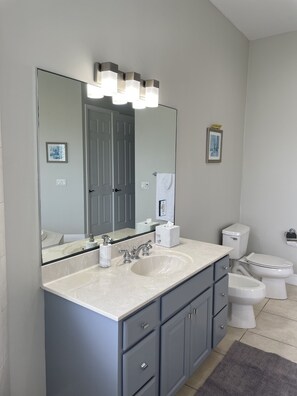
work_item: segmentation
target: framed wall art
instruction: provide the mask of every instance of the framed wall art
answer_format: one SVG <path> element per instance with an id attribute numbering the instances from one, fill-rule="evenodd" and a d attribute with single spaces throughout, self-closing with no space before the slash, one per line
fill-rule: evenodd
<path id="1" fill-rule="evenodd" d="M 211 128 L 207 128 L 206 149 L 206 162 L 209 163 L 218 163 L 222 161 L 222 148 L 223 130 L 210 127 Z"/>
<path id="2" fill-rule="evenodd" d="M 67 143 L 51 142 L 46 142 L 46 148 L 47 162 L 54 163 L 66 163 L 68 162 L 67 153 Z"/>

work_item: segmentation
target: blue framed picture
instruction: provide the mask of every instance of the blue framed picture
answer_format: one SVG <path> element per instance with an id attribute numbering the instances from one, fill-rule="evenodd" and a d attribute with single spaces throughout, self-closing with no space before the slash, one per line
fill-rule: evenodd
<path id="1" fill-rule="evenodd" d="M 47 142 L 46 144 L 47 162 L 56 163 L 66 163 L 68 162 L 67 153 L 67 143 L 63 143 Z"/>
<path id="2" fill-rule="evenodd" d="M 206 158 L 206 162 L 209 163 L 218 163 L 222 161 L 222 148 L 223 130 L 212 128 L 207 128 Z"/>

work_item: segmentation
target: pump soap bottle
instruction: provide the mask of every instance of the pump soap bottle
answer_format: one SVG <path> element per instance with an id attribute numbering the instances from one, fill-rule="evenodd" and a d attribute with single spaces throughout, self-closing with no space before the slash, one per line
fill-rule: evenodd
<path id="1" fill-rule="evenodd" d="M 100 267 L 105 267 L 103 268 L 110 267 L 111 263 L 111 246 L 110 242 L 113 240 L 107 235 L 102 235 L 103 242 L 104 243 L 100 245 L 99 254 L 100 252 L 99 263 Z"/>

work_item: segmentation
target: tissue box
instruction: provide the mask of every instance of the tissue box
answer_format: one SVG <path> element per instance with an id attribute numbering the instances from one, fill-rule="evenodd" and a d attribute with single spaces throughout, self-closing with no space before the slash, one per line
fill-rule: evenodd
<path id="1" fill-rule="evenodd" d="M 179 241 L 180 235 L 180 227 L 175 225 L 171 225 L 165 224 L 164 225 L 160 225 L 156 227 L 155 242 L 158 245 L 166 247 L 170 247 L 178 245 L 181 242 Z"/>

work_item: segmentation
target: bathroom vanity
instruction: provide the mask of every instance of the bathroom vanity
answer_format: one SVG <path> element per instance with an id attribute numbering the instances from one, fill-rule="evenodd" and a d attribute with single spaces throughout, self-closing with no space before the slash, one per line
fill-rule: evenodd
<path id="1" fill-rule="evenodd" d="M 165 249 L 154 245 L 149 260 L 141 258 L 141 264 L 153 268 L 151 273 L 136 274 L 135 263 L 121 265 L 121 257 L 114 258 L 112 266 L 106 270 L 97 265 L 70 275 L 42 284 L 45 291 L 46 355 L 47 396 L 96 396 L 136 396 L 174 395 L 224 336 L 226 332 L 227 318 L 229 253 L 231 248 L 181 238 L 181 244 L 171 249 Z M 158 260 L 175 264 L 164 272 L 155 272 L 155 264 Z"/>

